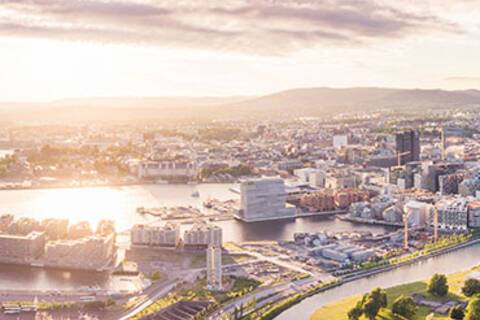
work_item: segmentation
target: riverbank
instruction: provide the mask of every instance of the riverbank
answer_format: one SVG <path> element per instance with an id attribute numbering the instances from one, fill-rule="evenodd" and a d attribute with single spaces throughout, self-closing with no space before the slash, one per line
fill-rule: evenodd
<path id="1" fill-rule="evenodd" d="M 95 188 L 114 187 L 131 186 L 150 185 L 154 185 L 154 182 L 142 181 L 134 181 L 130 182 L 120 181 L 115 182 L 110 181 L 107 183 L 101 183 L 81 184 L 75 185 L 64 183 L 44 185 L 39 185 L 23 186 L 19 184 L 11 186 L 2 186 L 1 184 L 9 184 L 4 182 L 0 182 L 0 192 L 1 191 L 31 190 L 57 189 L 66 189 L 89 188 Z"/>
<path id="2" fill-rule="evenodd" d="M 379 274 L 394 270 L 403 267 L 417 263 L 421 261 L 425 260 L 475 245 L 480 243 L 480 239 L 476 238 L 463 243 L 445 248 L 426 255 L 419 256 L 396 264 L 388 265 L 364 271 L 365 272 L 357 273 L 352 276 L 339 278 L 339 280 L 334 283 L 318 288 L 313 292 L 308 292 L 304 295 L 298 297 L 294 303 L 287 305 L 289 306 L 275 314 L 278 315 L 308 298 L 335 288 L 340 287 L 348 283 L 352 283 L 358 280 L 370 277 Z M 330 319 L 336 319 L 335 317 Z"/>
<path id="3" fill-rule="evenodd" d="M 337 218 L 343 221 L 347 221 L 357 223 L 367 224 L 376 225 L 380 225 L 394 227 L 403 227 L 404 225 L 403 223 L 399 222 L 389 222 L 382 220 L 368 219 L 356 217 L 352 217 L 347 215 L 345 216 L 337 216 Z"/>
<path id="4" fill-rule="evenodd" d="M 311 316 L 309 320 L 328 320 L 332 319 L 341 320 L 348 320 L 347 312 L 361 299 L 362 295 L 360 294 L 345 298 L 317 309 Z M 435 297 L 431 297 L 427 290 L 428 277 L 424 280 L 405 284 L 384 289 L 386 290 L 388 303 L 387 308 L 391 308 L 393 301 L 401 295 L 408 296 L 415 294 L 421 294 L 430 299 L 437 300 L 439 299 Z M 447 277 L 449 288 L 449 294 L 444 300 L 453 299 L 463 300 L 464 297 L 461 291 L 465 278 L 470 272 L 478 270 L 478 266 L 470 270 L 456 273 L 448 274 Z M 419 306 L 418 310 L 411 320 L 423 320 L 432 311 L 427 307 L 423 306 Z M 442 315 L 436 315 L 435 319 L 447 319 Z"/>

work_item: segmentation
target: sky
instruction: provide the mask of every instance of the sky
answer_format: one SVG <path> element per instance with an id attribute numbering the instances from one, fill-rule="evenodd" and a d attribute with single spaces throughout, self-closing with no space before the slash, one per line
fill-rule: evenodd
<path id="1" fill-rule="evenodd" d="M 354 87 L 441 88 L 450 90 L 480 88 L 480 1 L 472 0 L 320 0 L 129 0 L 0 0 L 0 101 L 44 101 L 67 98 L 126 96 L 210 96 L 261 95 L 296 87 Z"/>

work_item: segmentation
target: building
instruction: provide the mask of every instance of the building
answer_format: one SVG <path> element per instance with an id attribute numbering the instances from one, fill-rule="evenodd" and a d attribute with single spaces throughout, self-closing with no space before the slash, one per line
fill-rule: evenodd
<path id="1" fill-rule="evenodd" d="M 347 146 L 348 144 L 348 136 L 346 135 L 334 135 L 333 138 L 333 147 L 336 149 L 338 149 L 344 146 Z"/>
<path id="2" fill-rule="evenodd" d="M 183 239 L 185 249 L 204 249 L 210 246 L 222 247 L 223 241 L 222 229 L 218 226 L 212 225 L 207 224 L 202 222 L 194 224 L 191 229 L 185 231 Z"/>
<path id="3" fill-rule="evenodd" d="M 284 181 L 279 178 L 263 178 L 259 179 L 254 179 L 245 181 L 241 183 L 241 200 L 240 209 L 237 218 L 247 222 L 274 220 L 289 218 L 294 218 L 296 214 L 296 208 L 294 207 L 286 206 L 286 201 L 287 195 L 285 188 Z"/>
<path id="4" fill-rule="evenodd" d="M 139 163 L 138 170 L 138 177 L 141 179 L 156 179 L 179 180 L 190 180 L 194 179 L 198 176 L 199 170 L 197 165 L 195 161 L 181 160 L 147 160 Z"/>
<path id="5" fill-rule="evenodd" d="M 139 224 L 134 226 L 131 230 L 131 243 L 134 245 L 144 245 L 148 246 L 169 247 L 174 248 L 178 246 L 180 241 L 180 226 L 176 224 L 169 223 L 164 226 L 159 226 L 145 225 Z"/>
<path id="6" fill-rule="evenodd" d="M 0 234 L 0 262 L 5 263 L 28 263 L 37 259 L 43 255 L 45 244 L 45 232 L 32 231 L 27 235 L 12 235 Z"/>
<path id="7" fill-rule="evenodd" d="M 301 168 L 304 166 L 303 162 L 297 159 L 287 159 L 289 160 L 285 160 L 278 163 L 278 169 L 281 170 L 291 172 L 293 172 L 293 170 Z"/>
<path id="8" fill-rule="evenodd" d="M 340 209 L 346 209 L 353 203 L 358 202 L 365 201 L 369 200 L 369 196 L 368 192 L 356 189 L 344 189 L 336 191 L 334 196 L 335 206 Z"/>
<path id="9" fill-rule="evenodd" d="M 476 201 L 471 201 L 468 205 L 468 226 L 471 228 L 480 228 L 480 201 L 478 200 L 474 200 Z"/>
<path id="10" fill-rule="evenodd" d="M 335 172 L 328 174 L 326 177 L 325 183 L 325 187 L 331 189 L 343 189 L 356 188 L 360 180 L 361 179 L 358 179 L 356 175 L 351 173 L 345 172 Z"/>
<path id="11" fill-rule="evenodd" d="M 92 236 L 74 240 L 61 240 L 48 242 L 45 248 L 44 262 L 46 266 L 71 269 L 92 270 L 104 270 L 110 265 L 115 256 L 115 235 L 111 234 L 104 237 L 98 236 Z"/>
<path id="12" fill-rule="evenodd" d="M 441 131 L 441 145 L 442 159 L 445 160 L 449 154 L 448 155 L 450 143 L 448 143 L 452 140 L 458 144 L 458 145 L 462 145 L 463 143 L 463 138 L 465 133 L 463 128 L 462 128 L 443 127 Z M 463 149 L 462 152 L 461 156 L 463 157 Z"/>
<path id="13" fill-rule="evenodd" d="M 310 186 L 323 188 L 325 185 L 325 177 L 326 175 L 324 171 L 319 169 L 313 168 L 302 168 L 300 169 L 295 169 L 293 173 L 297 177 L 303 182 L 304 182 L 310 185 Z"/>
<path id="14" fill-rule="evenodd" d="M 427 203 L 414 200 L 410 200 L 405 204 L 404 209 L 405 213 L 407 216 L 409 226 L 416 227 L 423 227 L 427 224 L 430 214 L 431 209 L 431 205 Z"/>
<path id="15" fill-rule="evenodd" d="M 396 146 L 395 151 L 396 149 L 397 156 L 400 155 L 400 165 L 403 165 L 409 162 L 414 161 L 420 161 L 420 144 L 419 135 L 417 131 L 413 130 L 408 130 L 403 132 L 397 133 L 395 137 Z"/>
<path id="16" fill-rule="evenodd" d="M 311 212 L 320 212 L 331 211 L 335 210 L 334 194 L 330 192 L 320 191 L 319 192 L 307 193 L 302 195 L 300 199 L 300 206 L 306 209 Z"/>
<path id="17" fill-rule="evenodd" d="M 439 190 L 441 195 L 459 194 L 459 186 L 463 181 L 465 176 L 465 172 L 457 172 L 455 173 L 449 174 L 441 176 L 439 176 Z"/>
<path id="18" fill-rule="evenodd" d="M 465 198 L 461 198 L 449 202 L 438 209 L 439 226 L 444 229 L 455 230 L 466 230 L 468 225 L 468 203 Z"/>
<path id="19" fill-rule="evenodd" d="M 208 247 L 207 252 L 207 289 L 215 291 L 222 291 L 222 251 L 221 247 L 212 245 Z"/>

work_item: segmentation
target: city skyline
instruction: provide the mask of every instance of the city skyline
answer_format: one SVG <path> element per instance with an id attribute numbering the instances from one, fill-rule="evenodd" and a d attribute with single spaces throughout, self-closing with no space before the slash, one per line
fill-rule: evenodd
<path id="1" fill-rule="evenodd" d="M 291 88 L 324 86 L 329 87 L 362 87 L 373 86 L 403 88 L 440 88 L 452 90 L 480 87 L 480 72 L 476 59 L 480 52 L 480 46 L 475 40 L 480 34 L 476 4 L 472 1 L 424 1 L 420 3 L 409 1 L 330 1 L 319 3 L 312 1 L 229 1 L 220 3 L 192 1 L 175 2 L 131 1 L 4 1 L 0 2 L 0 101 L 40 101 L 71 98 L 117 96 L 205 96 L 262 95 Z"/>

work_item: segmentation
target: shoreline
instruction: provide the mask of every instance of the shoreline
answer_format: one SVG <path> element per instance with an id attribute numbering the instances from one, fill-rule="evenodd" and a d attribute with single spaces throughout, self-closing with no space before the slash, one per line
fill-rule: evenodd
<path id="1" fill-rule="evenodd" d="M 14 187 L 0 187 L 0 191 L 6 191 L 29 190 L 57 189 L 65 189 L 88 188 L 99 188 L 106 187 L 104 188 L 115 187 L 132 186 L 153 185 L 166 186 L 185 185 L 194 186 L 202 184 L 226 184 L 224 185 L 233 184 L 230 182 L 223 183 L 211 182 L 196 182 L 195 184 L 187 183 L 178 183 L 174 182 L 170 183 L 156 183 L 153 181 L 135 181 L 133 182 L 111 182 L 104 184 L 80 185 L 75 186 L 62 184 L 53 186 L 54 185 L 36 186 L 24 187 L 20 186 Z"/>
<path id="2" fill-rule="evenodd" d="M 480 243 L 480 238 L 471 240 L 430 253 L 429 254 L 413 258 L 410 260 L 402 262 L 392 265 L 387 265 L 376 268 L 369 270 L 367 270 L 363 273 L 350 277 L 343 278 L 339 278 L 334 283 L 328 284 L 316 290 L 312 293 L 308 292 L 303 295 L 293 304 L 277 313 L 273 319 L 274 319 L 284 312 L 298 304 L 304 300 L 326 291 L 360 279 L 366 278 L 389 271 L 397 269 L 406 266 L 410 265 L 429 259 L 472 246 Z"/>
<path id="3" fill-rule="evenodd" d="M 382 220 L 367 219 L 361 218 L 357 218 L 346 216 L 337 216 L 337 218 L 343 221 L 345 221 L 362 224 L 371 225 L 378 225 L 390 227 L 403 228 L 405 224 L 398 222 L 389 222 Z"/>

